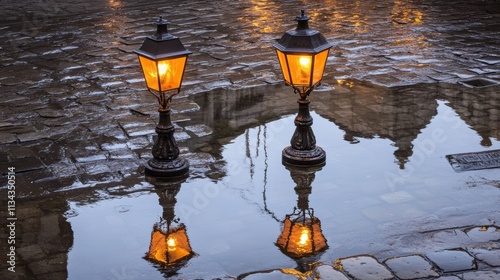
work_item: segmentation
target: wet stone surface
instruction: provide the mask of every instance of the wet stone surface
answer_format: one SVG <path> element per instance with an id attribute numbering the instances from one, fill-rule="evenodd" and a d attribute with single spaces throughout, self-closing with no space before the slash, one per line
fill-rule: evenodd
<path id="1" fill-rule="evenodd" d="M 495 226 L 487 226 L 483 227 L 476 227 L 468 229 L 464 231 L 467 235 L 468 236 L 476 242 L 485 242 L 489 241 L 500 240 L 500 228 Z"/>
<path id="2" fill-rule="evenodd" d="M 474 257 L 490 266 L 495 267 L 500 267 L 500 243 L 493 241 L 488 243 L 480 244 L 469 247 L 468 249 Z"/>
<path id="3" fill-rule="evenodd" d="M 185 129 L 186 130 L 194 134 L 198 137 L 202 137 L 207 136 L 212 134 L 213 132 L 211 128 L 205 125 L 195 125 L 191 126 L 186 126 Z"/>
<path id="4" fill-rule="evenodd" d="M 287 280 L 294 280 L 299 279 L 297 276 L 288 274 L 285 273 L 280 270 L 273 270 L 275 271 L 263 272 L 258 272 L 251 274 L 238 279 L 253 280 L 272 280 L 276 279 Z"/>
<path id="5" fill-rule="evenodd" d="M 380 263 L 374 258 L 370 256 L 359 256 L 341 259 L 341 263 L 345 272 L 355 279 L 377 280 L 388 279 L 393 279 L 394 277 L 392 273 L 384 266 Z"/>
<path id="6" fill-rule="evenodd" d="M 348 280 L 348 278 L 343 274 L 340 271 L 336 270 L 331 266 L 325 265 L 323 265 L 316 267 L 314 271 L 316 275 L 319 279 L 338 280 Z"/>
<path id="7" fill-rule="evenodd" d="M 426 254 L 426 257 L 430 259 L 436 266 L 444 272 L 454 272 L 468 270 L 476 269 L 477 265 L 474 259 L 470 254 L 463 250 L 445 250 Z"/>
<path id="8" fill-rule="evenodd" d="M 419 278 L 436 277 L 440 275 L 433 269 L 432 265 L 420 255 L 413 255 L 415 256 L 398 257 L 389 259 L 383 262 L 395 275 L 401 279 L 415 279 Z"/>
<path id="9" fill-rule="evenodd" d="M 4 144 L 13 143 L 17 141 L 17 139 L 13 134 L 9 133 L 0 133 L 0 143 Z"/>
<path id="10" fill-rule="evenodd" d="M 494 280 L 498 279 L 498 275 L 500 275 L 500 270 L 496 269 L 498 270 L 488 271 L 470 272 L 460 275 L 461 279 L 466 280 L 474 280 L 478 279 L 485 280 Z"/>

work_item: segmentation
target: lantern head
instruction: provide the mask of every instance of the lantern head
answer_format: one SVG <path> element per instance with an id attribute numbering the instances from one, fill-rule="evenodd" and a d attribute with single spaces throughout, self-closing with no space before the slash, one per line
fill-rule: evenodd
<path id="1" fill-rule="evenodd" d="M 323 75 L 330 48 L 332 47 L 332 44 L 327 42 L 320 32 L 309 29 L 308 22 L 309 18 L 302 9 L 301 15 L 295 18 L 298 22 L 297 28 L 286 32 L 279 41 L 274 44 L 284 79 L 286 84 L 290 85 L 297 91 L 302 94 L 310 92 L 314 86 L 318 84 L 321 80 Z"/>
<path id="2" fill-rule="evenodd" d="M 155 92 L 161 93 L 170 90 L 180 90 L 188 55 L 192 53 L 185 49 L 179 38 L 168 33 L 167 26 L 168 22 L 164 21 L 161 17 L 156 23 L 157 29 L 156 33 L 146 38 L 139 50 L 134 51 L 138 56 L 148 89 Z"/>

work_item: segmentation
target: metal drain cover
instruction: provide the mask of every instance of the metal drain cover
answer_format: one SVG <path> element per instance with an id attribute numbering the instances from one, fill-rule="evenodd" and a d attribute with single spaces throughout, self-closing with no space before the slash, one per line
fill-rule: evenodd
<path id="1" fill-rule="evenodd" d="M 500 168 L 500 150 L 493 150 L 491 151 L 478 152 L 470 153 L 466 153 L 447 155 L 446 157 L 455 171 L 460 172 L 464 171 L 485 169 L 496 168 Z"/>

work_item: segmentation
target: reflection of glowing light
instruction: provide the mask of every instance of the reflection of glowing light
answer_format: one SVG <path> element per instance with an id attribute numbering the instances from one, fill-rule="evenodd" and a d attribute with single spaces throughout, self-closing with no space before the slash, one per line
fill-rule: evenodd
<path id="1" fill-rule="evenodd" d="M 169 230 L 160 230 L 156 224 L 153 229 L 149 251 L 146 255 L 146 258 L 152 261 L 161 263 L 165 265 L 174 265 L 195 255 L 192 251 L 184 226 L 176 227 Z"/>
<path id="2" fill-rule="evenodd" d="M 334 262 L 334 263 L 333 267 L 337 270 L 341 271 L 343 270 L 343 266 L 340 259 L 336 259 Z"/>
<path id="3" fill-rule="evenodd" d="M 409 35 L 404 37 L 400 39 L 395 40 L 392 44 L 393 44 L 407 48 L 414 48 L 414 49 L 419 51 L 423 49 L 428 48 L 431 46 L 427 41 L 428 39 L 427 37 L 423 35 L 418 37 Z"/>
<path id="4" fill-rule="evenodd" d="M 167 241 L 167 245 L 168 247 L 172 247 L 173 248 L 168 248 L 173 251 L 174 250 L 176 250 L 175 245 L 176 247 L 176 243 L 175 239 L 171 238 L 170 237 Z"/>
<path id="5" fill-rule="evenodd" d="M 113 0 L 109 0 L 109 6 L 113 8 L 117 8 L 122 6 L 122 5 L 121 1 Z"/>
<path id="6" fill-rule="evenodd" d="M 416 10 L 411 6 L 407 3 L 402 1 L 395 1 L 394 6 L 392 12 L 392 16 L 393 20 L 397 23 L 405 23 L 422 24 L 423 16 L 423 12 Z"/>
<path id="7" fill-rule="evenodd" d="M 348 87 L 352 87 L 354 86 L 354 82 L 353 81 L 349 81 L 340 79 L 337 79 L 337 83 L 340 85 L 346 86 Z"/>
<path id="8" fill-rule="evenodd" d="M 309 239 L 308 234 L 309 236 L 309 231 L 307 229 L 303 229 L 301 233 L 299 244 L 303 246 L 304 245 L 306 245 Z"/>
<path id="9" fill-rule="evenodd" d="M 276 244 L 285 254 L 294 258 L 298 258 L 313 255 L 325 250 L 328 246 L 321 230 L 321 224 L 318 218 L 311 215 L 311 218 L 307 218 L 304 220 L 297 221 L 297 220 L 292 221 L 289 214 L 285 219 L 281 233 L 277 240 Z"/>
<path id="10" fill-rule="evenodd" d="M 276 5 L 269 5 L 268 1 L 252 0 L 248 0 L 249 7 L 244 9 L 243 15 L 237 20 L 252 26 L 260 32 L 263 33 L 270 33 L 277 32 L 278 28 L 281 28 L 280 23 L 277 22 L 277 14 L 282 14 L 274 6 Z"/>
<path id="11" fill-rule="evenodd" d="M 416 24 L 420 24 L 422 23 L 423 13 L 419 11 L 416 11 L 415 14 L 416 14 L 415 21 Z"/>

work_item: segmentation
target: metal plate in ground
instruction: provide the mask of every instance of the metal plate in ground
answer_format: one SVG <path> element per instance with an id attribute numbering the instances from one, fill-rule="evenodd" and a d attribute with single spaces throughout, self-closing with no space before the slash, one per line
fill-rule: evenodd
<path id="1" fill-rule="evenodd" d="M 476 152 L 470 153 L 466 153 L 447 155 L 446 157 L 455 171 L 460 172 L 464 171 L 485 169 L 496 168 L 500 168 L 500 150 L 491 150 L 493 151 Z"/>

